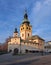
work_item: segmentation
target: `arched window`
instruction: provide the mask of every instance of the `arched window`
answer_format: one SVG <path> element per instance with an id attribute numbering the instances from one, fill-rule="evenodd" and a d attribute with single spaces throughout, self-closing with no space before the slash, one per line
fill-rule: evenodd
<path id="1" fill-rule="evenodd" d="M 21 29 L 22 31 L 22 28 Z"/>
<path id="2" fill-rule="evenodd" d="M 28 32 L 28 36 L 29 38 L 29 34 Z"/>
<path id="3" fill-rule="evenodd" d="M 28 30 L 28 27 L 27 28 Z"/>
<path id="4" fill-rule="evenodd" d="M 24 30 L 24 27 L 23 28 Z"/>
<path id="5" fill-rule="evenodd" d="M 31 30 L 31 28 L 28 29 Z"/>
<path id="6" fill-rule="evenodd" d="M 36 41 L 33 42 L 36 43 Z"/>
<path id="7" fill-rule="evenodd" d="M 22 38 L 24 35 L 25 34 L 22 34 Z"/>

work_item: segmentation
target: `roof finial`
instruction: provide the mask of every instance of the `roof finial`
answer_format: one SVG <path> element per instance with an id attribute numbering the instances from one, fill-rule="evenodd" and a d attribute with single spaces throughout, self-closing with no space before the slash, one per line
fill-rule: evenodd
<path id="1" fill-rule="evenodd" d="M 25 10 L 24 19 L 28 19 L 27 10 L 26 8 Z"/>
<path id="2" fill-rule="evenodd" d="M 24 13 L 27 13 L 27 8 L 25 8 L 24 11 Z"/>

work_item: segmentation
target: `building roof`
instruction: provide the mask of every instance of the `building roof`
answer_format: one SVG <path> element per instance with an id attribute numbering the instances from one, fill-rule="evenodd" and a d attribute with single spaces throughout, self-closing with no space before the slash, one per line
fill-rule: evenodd
<path id="1" fill-rule="evenodd" d="M 26 40 L 21 39 L 22 42 L 27 43 L 34 43 L 32 41 Z"/>
<path id="2" fill-rule="evenodd" d="M 18 33 L 17 29 L 16 27 L 14 33 Z"/>
<path id="3" fill-rule="evenodd" d="M 46 41 L 37 35 L 35 35 L 33 36 L 27 39 L 31 40 L 38 39 L 39 39 L 44 41 Z"/>
<path id="4" fill-rule="evenodd" d="M 51 48 L 51 45 L 47 45 L 43 47 L 48 48 L 46 47 Z"/>
<path id="5" fill-rule="evenodd" d="M 39 43 L 34 42 L 32 41 L 26 40 L 22 40 L 22 42 L 27 43 L 39 44 Z"/>
<path id="6" fill-rule="evenodd" d="M 50 42 L 51 42 L 51 41 L 47 41 L 47 43 Z"/>
<path id="7" fill-rule="evenodd" d="M 21 38 L 19 37 L 11 37 L 11 36 L 5 40 L 8 42 L 10 42 L 12 38 Z"/>

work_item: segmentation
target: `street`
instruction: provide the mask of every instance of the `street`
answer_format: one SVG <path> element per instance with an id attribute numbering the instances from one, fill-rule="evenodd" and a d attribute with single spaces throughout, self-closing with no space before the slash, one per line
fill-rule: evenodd
<path id="1" fill-rule="evenodd" d="M 30 54 L 18 55 L 14 56 L 10 54 L 3 54 L 5 55 L 0 55 L 0 65 L 38 65 L 36 64 L 41 65 L 51 65 L 51 55 L 47 55 L 45 56 L 46 55 L 43 56 L 34 54 Z"/>

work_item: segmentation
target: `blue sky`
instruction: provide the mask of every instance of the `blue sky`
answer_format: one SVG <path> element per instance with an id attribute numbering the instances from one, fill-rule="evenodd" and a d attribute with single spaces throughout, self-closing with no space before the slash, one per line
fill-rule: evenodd
<path id="1" fill-rule="evenodd" d="M 31 24 L 32 26 L 32 34 L 34 35 L 38 35 L 43 38 L 47 41 L 51 40 L 51 0 L 0 0 L 0 42 L 4 42 L 7 37 L 8 39 L 8 37 L 13 35 L 14 29 L 16 26 L 19 32 L 20 23 L 21 24 L 23 20 L 24 13 L 25 7 L 27 10 L 28 16 Z"/>

